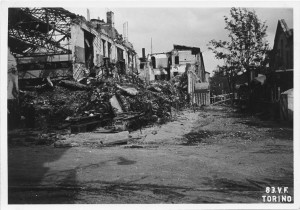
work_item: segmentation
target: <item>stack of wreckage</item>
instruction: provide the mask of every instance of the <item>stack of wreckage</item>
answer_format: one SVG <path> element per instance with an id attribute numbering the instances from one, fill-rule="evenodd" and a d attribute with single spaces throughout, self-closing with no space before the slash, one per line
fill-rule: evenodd
<path id="1" fill-rule="evenodd" d="M 134 74 L 130 75 L 126 74 L 115 77 L 103 75 L 99 75 L 95 77 L 87 77 L 78 82 L 72 79 L 52 80 L 44 80 L 43 84 L 32 86 L 23 86 L 20 92 L 21 115 L 25 117 L 26 125 L 30 127 L 39 127 L 44 129 L 49 127 L 57 129 L 70 126 L 72 133 L 89 131 L 100 126 L 114 130 L 132 130 L 140 128 L 141 126 L 156 122 L 163 122 L 171 118 L 172 113 L 171 109 L 180 108 L 185 105 L 188 91 L 184 91 L 187 81 L 183 79 L 175 81 L 157 81 L 153 82 L 148 85 Z M 182 78 L 185 78 L 183 74 Z"/>

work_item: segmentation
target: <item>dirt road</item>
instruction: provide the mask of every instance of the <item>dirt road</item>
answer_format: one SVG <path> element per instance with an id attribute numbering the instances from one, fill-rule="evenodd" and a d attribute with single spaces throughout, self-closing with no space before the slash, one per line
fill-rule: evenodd
<path id="1" fill-rule="evenodd" d="M 147 128 L 131 133 L 132 139 L 129 145 L 121 145 L 107 148 L 97 144 L 83 144 L 79 147 L 63 148 L 56 148 L 52 145 L 46 146 L 31 145 L 23 146 L 10 146 L 8 151 L 9 193 L 9 203 L 19 204 L 42 203 L 54 203 L 58 204 L 67 203 L 95 203 L 99 204 L 108 203 L 114 204 L 125 203 L 263 203 L 262 195 L 266 195 L 266 187 L 288 187 L 288 195 L 293 196 L 293 131 L 292 127 L 272 122 L 262 121 L 256 118 L 239 114 L 228 108 L 217 107 L 192 112 L 186 111 L 179 113 L 174 121 L 166 124 Z M 70 137 L 77 140 L 88 138 L 91 132 Z"/>

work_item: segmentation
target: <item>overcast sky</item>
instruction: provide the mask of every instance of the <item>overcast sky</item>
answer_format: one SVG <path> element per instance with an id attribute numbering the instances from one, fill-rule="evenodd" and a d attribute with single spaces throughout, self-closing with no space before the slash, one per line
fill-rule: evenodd
<path id="1" fill-rule="evenodd" d="M 211 72 L 215 69 L 218 64 L 222 64 L 222 62 L 215 59 L 213 54 L 207 48 L 208 42 L 213 39 L 222 40 L 227 39 L 228 33 L 224 28 L 225 27 L 224 16 L 229 16 L 229 12 L 230 8 L 108 8 L 113 11 L 115 16 L 115 26 L 119 33 L 123 34 L 123 23 L 128 21 L 128 33 L 129 41 L 133 44 L 135 49 L 139 56 L 141 56 L 142 48 L 146 48 L 146 54 L 151 52 L 151 36 L 152 38 L 153 53 L 160 52 L 167 52 L 173 49 L 173 44 L 185 45 L 196 47 L 200 47 L 203 54 L 206 71 Z M 267 39 L 272 49 L 278 20 L 284 18 L 289 28 L 293 28 L 293 10 L 286 8 L 249 8 L 255 10 L 260 20 L 266 21 L 268 27 L 267 32 Z M 107 8 L 89 8 L 91 18 L 98 18 L 106 20 L 106 14 Z M 87 8 L 66 8 L 67 10 L 86 17 L 87 12 Z"/>

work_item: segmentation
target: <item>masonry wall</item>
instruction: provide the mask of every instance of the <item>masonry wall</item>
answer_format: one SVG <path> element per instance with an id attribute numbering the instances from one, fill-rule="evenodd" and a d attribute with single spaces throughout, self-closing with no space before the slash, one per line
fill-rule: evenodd
<path id="1" fill-rule="evenodd" d="M 94 55 L 93 62 L 95 66 L 100 67 L 103 63 L 103 59 L 104 57 L 108 58 L 109 56 L 110 61 L 114 63 L 118 61 L 118 48 L 122 50 L 122 55 L 124 59 L 125 63 L 126 71 L 127 73 L 132 67 L 135 68 L 136 66 L 136 55 L 132 53 L 126 47 L 121 44 L 115 42 L 111 36 L 103 31 L 99 32 L 92 28 L 90 28 L 84 23 L 79 24 L 73 24 L 71 27 L 71 45 L 73 65 L 73 73 L 74 79 L 78 80 L 79 79 L 87 74 L 89 70 L 85 68 L 85 52 L 84 48 L 85 44 L 84 30 L 88 31 L 94 35 L 93 44 L 93 53 Z M 79 71 L 81 68 L 82 72 L 80 74 Z M 129 56 L 130 59 L 128 59 L 128 54 Z"/>
<path id="2" fill-rule="evenodd" d="M 84 38 L 84 32 L 80 25 L 74 24 L 71 27 L 71 46 L 73 66 L 73 78 L 78 81 L 79 80 L 84 77 L 88 75 L 89 71 L 85 66 L 85 57 Z"/>
<path id="3" fill-rule="evenodd" d="M 84 33 L 80 25 L 75 24 L 71 26 L 71 48 L 73 60 L 73 62 L 78 63 L 85 63 L 85 59 L 84 42 Z"/>
<path id="4" fill-rule="evenodd" d="M 94 38 L 93 43 L 94 55 L 94 59 L 93 61 L 95 66 L 100 66 L 101 64 L 101 39 L 100 35 L 98 35 Z"/>

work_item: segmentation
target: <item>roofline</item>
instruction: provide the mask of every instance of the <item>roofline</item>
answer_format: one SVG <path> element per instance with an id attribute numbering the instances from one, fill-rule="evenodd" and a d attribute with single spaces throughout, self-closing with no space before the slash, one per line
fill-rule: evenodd
<path id="1" fill-rule="evenodd" d="M 287 25 L 284 19 L 280 19 L 279 21 L 278 19 L 277 26 L 275 34 L 274 41 L 273 50 L 276 42 L 277 43 L 278 36 L 278 32 L 279 28 L 280 27 L 285 34 L 288 39 L 291 36 L 293 36 L 293 31 L 292 33 L 293 29 L 292 28 L 290 29 Z"/>

